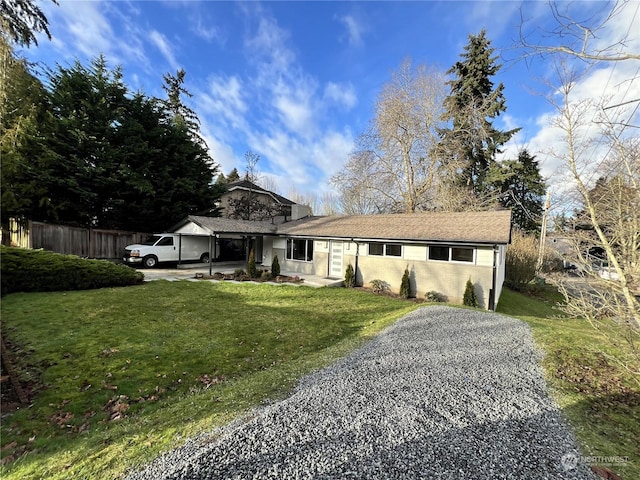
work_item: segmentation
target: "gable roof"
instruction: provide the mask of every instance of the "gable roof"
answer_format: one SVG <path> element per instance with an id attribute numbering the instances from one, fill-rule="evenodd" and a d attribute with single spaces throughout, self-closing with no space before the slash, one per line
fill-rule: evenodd
<path id="1" fill-rule="evenodd" d="M 319 238 L 349 238 L 367 240 L 425 241 L 442 242 L 496 243 L 509 244 L 511 231 L 511 213 L 508 209 L 499 211 L 471 212 L 429 212 L 405 214 L 360 215 L 319 217 L 282 224 L 278 228 L 278 234 Z"/>
<path id="2" fill-rule="evenodd" d="M 421 242 L 489 244 L 509 244 L 511 236 L 511 212 L 507 210 L 479 212 L 430 212 L 406 214 L 360 215 L 345 215 L 322 217 L 307 217 L 299 220 L 277 225 L 267 222 L 236 220 L 218 217 L 189 216 L 169 231 L 175 231 L 190 221 L 212 234 L 272 235 L 313 238 L 330 238 L 363 241 L 408 241 Z"/>
<path id="3" fill-rule="evenodd" d="M 251 191 L 271 196 L 276 202 L 285 205 L 294 205 L 294 202 L 274 192 L 265 189 L 254 183 L 247 180 L 238 180 L 240 181 L 231 182 L 227 184 L 227 191 L 242 190 Z"/>
<path id="4" fill-rule="evenodd" d="M 232 234 L 263 235 L 272 235 L 276 233 L 277 226 L 268 222 L 264 222 L 243 220 L 237 220 L 220 217 L 197 216 L 191 215 L 172 227 L 169 231 L 173 231 L 177 230 L 188 223 L 192 222 L 211 234 L 222 233 Z"/>

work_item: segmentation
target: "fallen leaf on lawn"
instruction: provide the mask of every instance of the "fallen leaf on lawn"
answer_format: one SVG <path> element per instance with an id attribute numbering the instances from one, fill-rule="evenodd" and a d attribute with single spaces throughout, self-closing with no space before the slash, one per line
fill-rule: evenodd
<path id="1" fill-rule="evenodd" d="M 100 355 L 104 357 L 108 357 L 114 354 L 119 352 L 119 350 L 114 348 L 109 348 L 101 351 Z"/>
<path id="2" fill-rule="evenodd" d="M 69 412 L 64 412 L 60 411 L 53 414 L 50 418 L 50 423 L 57 424 L 60 428 L 64 428 L 68 426 L 68 422 L 73 418 L 73 414 Z"/>
<path id="3" fill-rule="evenodd" d="M 8 444 L 3 447 L 2 448 L 3 451 L 6 450 L 14 448 L 18 445 L 15 441 Z"/>
<path id="4" fill-rule="evenodd" d="M 129 397 L 125 395 L 120 395 L 112 398 L 106 405 L 104 409 L 107 413 L 108 417 L 108 420 L 113 421 L 123 418 L 125 413 L 130 407 L 129 402 L 128 404 Z"/>

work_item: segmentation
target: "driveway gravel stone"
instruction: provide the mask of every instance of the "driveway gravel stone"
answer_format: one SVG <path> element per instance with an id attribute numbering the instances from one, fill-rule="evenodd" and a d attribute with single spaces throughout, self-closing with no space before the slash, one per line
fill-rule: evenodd
<path id="1" fill-rule="evenodd" d="M 161 456 L 143 470 L 129 475 L 128 480 L 165 479 L 405 479 L 430 478 L 453 479 L 595 479 L 588 466 L 575 461 L 579 453 L 576 442 L 564 418 L 548 394 L 529 326 L 519 320 L 493 313 L 438 306 L 422 308 L 404 317 L 362 348 L 329 367 L 305 377 L 287 399 L 258 408 L 246 417 L 190 440 L 183 446 Z"/>

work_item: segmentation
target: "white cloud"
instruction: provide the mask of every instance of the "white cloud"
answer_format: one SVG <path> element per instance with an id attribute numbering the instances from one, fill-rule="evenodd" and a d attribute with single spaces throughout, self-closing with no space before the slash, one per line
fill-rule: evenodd
<path id="1" fill-rule="evenodd" d="M 514 30 L 520 20 L 518 13 L 521 7 L 521 2 L 491 1 L 476 1 L 469 4 L 471 8 L 464 19 L 470 34 L 478 34 L 482 28 L 486 28 L 488 39 L 499 38 L 506 30 Z"/>
<path id="2" fill-rule="evenodd" d="M 261 73 L 268 76 L 269 71 L 278 72 L 286 71 L 295 59 L 295 55 L 286 45 L 289 35 L 285 30 L 281 29 L 275 20 L 270 18 L 260 18 L 259 25 L 256 34 L 245 41 L 249 52 L 253 52 L 258 61 L 266 63 L 267 70 L 263 69 Z"/>
<path id="3" fill-rule="evenodd" d="M 354 46 L 359 46 L 363 45 L 363 35 L 367 29 L 364 23 L 362 22 L 353 15 L 346 15 L 338 17 L 338 19 L 345 27 L 347 31 L 347 37 L 349 45 Z"/>
<path id="4" fill-rule="evenodd" d="M 227 39 L 222 29 L 208 22 L 207 18 L 200 9 L 197 9 L 193 14 L 189 16 L 189 29 L 197 36 L 208 42 L 215 42 L 221 45 L 226 43 Z"/>
<path id="5" fill-rule="evenodd" d="M 357 103 L 357 97 L 353 85 L 349 83 L 343 83 L 341 84 L 332 82 L 328 82 L 325 87 L 324 94 L 324 99 L 339 105 L 350 111 Z"/>
<path id="6" fill-rule="evenodd" d="M 60 24 L 64 25 L 64 29 L 53 30 L 52 35 L 54 42 L 54 46 L 63 52 L 72 56 L 77 50 L 89 57 L 93 57 L 101 53 L 108 54 L 112 53 L 112 41 L 115 35 L 107 18 L 102 4 L 91 2 L 62 2 L 58 7 L 47 12 L 52 24 L 54 17 Z"/>
<path id="7" fill-rule="evenodd" d="M 350 131 L 343 132 L 331 131 L 327 131 L 319 141 L 315 144 L 310 158 L 312 163 L 321 169 L 325 177 L 325 182 L 339 170 L 347 162 L 349 155 L 354 151 L 354 139 Z"/>
<path id="8" fill-rule="evenodd" d="M 216 75 L 209 78 L 207 91 L 197 94 L 197 103 L 200 110 L 215 123 L 222 127 L 219 133 L 227 138 L 229 130 L 246 130 L 247 126 L 245 117 L 248 107 L 243 94 L 244 86 L 241 79 L 237 76 Z"/>
<path id="9" fill-rule="evenodd" d="M 306 136 L 309 135 L 312 125 L 312 111 L 308 103 L 308 99 L 297 96 L 292 96 L 282 95 L 274 99 L 274 105 L 280 113 L 282 122 L 288 129 L 298 134 Z"/>
<path id="10" fill-rule="evenodd" d="M 610 146 L 602 132 L 604 115 L 617 126 L 617 130 L 622 136 L 637 135 L 637 127 L 620 128 L 621 124 L 640 125 L 640 111 L 636 100 L 640 98 L 640 67 L 634 61 L 610 62 L 601 62 L 589 69 L 583 61 L 569 58 L 568 65 L 583 71 L 582 76 L 576 77 L 570 96 L 572 106 L 580 105 L 585 108 L 580 122 L 584 125 L 573 133 L 577 138 L 578 160 L 582 177 L 588 184 L 595 182 L 599 176 L 606 174 L 603 170 L 602 162 L 610 152 Z M 524 133 L 517 134 L 505 153 L 505 157 L 512 158 L 517 146 L 526 146 L 529 152 L 537 156 L 543 176 L 547 178 L 552 193 L 555 197 L 555 206 L 559 208 L 571 208 L 575 206 L 575 197 L 572 192 L 574 182 L 569 173 L 565 158 L 568 152 L 566 132 L 557 125 L 561 118 L 550 102 L 547 110 L 534 119 L 504 119 L 516 125 L 524 125 L 529 134 L 529 138 L 524 138 Z M 640 34 L 632 26 L 633 19 L 639 16 L 638 3 L 630 2 L 622 5 L 624 9 L 597 32 L 597 39 L 590 45 L 600 50 L 615 44 L 620 51 L 640 51 Z M 554 74 L 553 57 L 545 57 L 549 84 L 559 86 L 559 80 Z M 558 89 L 551 98 L 556 103 L 563 101 Z M 552 37 L 547 44 L 560 44 L 562 39 Z M 624 45 L 620 41 L 629 33 Z"/>
<path id="11" fill-rule="evenodd" d="M 180 66 L 176 59 L 172 49 L 169 43 L 164 35 L 156 30 L 151 30 L 149 34 L 149 38 L 150 42 L 154 44 L 162 54 L 170 66 L 174 71 L 178 70 Z"/>

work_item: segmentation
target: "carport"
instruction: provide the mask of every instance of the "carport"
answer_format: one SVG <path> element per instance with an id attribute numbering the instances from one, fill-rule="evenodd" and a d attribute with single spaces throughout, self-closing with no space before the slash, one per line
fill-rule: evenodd
<path id="1" fill-rule="evenodd" d="M 264 235 L 274 235 L 276 231 L 276 225 L 266 222 L 258 222 L 214 217 L 194 216 L 189 216 L 172 227 L 168 232 L 179 234 L 180 239 L 182 235 L 209 236 L 209 274 L 212 274 L 214 261 L 219 257 L 224 246 L 223 241 L 242 239 L 245 260 L 248 259 L 249 252 L 252 246 L 261 251 L 255 251 L 256 257 L 261 264 L 262 254 L 261 249 Z"/>

